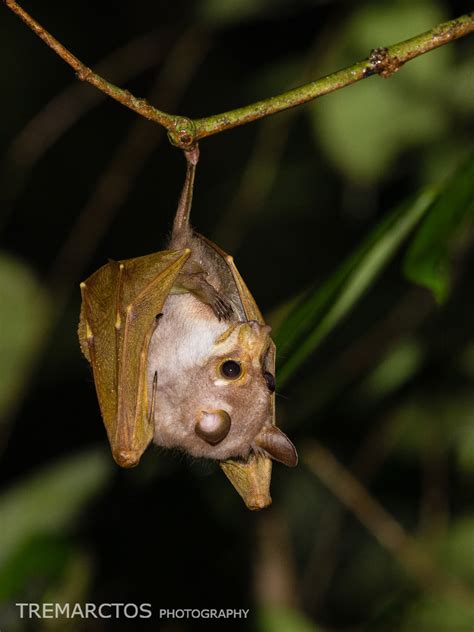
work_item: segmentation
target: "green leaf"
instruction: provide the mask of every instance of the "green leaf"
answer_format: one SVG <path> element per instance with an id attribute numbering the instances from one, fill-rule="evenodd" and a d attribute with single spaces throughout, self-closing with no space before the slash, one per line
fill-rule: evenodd
<path id="1" fill-rule="evenodd" d="M 426 212 L 435 198 L 435 190 L 425 190 L 412 202 L 404 205 L 393 212 L 378 226 L 366 240 L 340 267 L 321 288 L 311 292 L 298 304 L 275 334 L 275 341 L 279 350 L 279 356 L 284 359 L 279 370 L 279 384 L 284 383 L 297 369 L 353 307 L 359 299 L 375 280 L 397 251 L 403 241 Z"/>
<path id="2" fill-rule="evenodd" d="M 323 632 L 323 629 L 316 625 L 299 612 L 288 608 L 278 607 L 267 607 L 260 610 L 258 620 L 257 628 L 259 632 Z"/>
<path id="3" fill-rule="evenodd" d="M 457 446 L 456 455 L 457 463 L 459 468 L 463 474 L 469 474 L 471 477 L 474 472 L 474 426 L 471 424 L 470 426 L 466 426 L 461 430 L 459 432 L 459 441 Z"/>
<path id="4" fill-rule="evenodd" d="M 68 558 L 67 563 L 59 579 L 55 582 L 51 582 L 44 594 L 43 601 L 50 603 L 78 603 L 85 602 L 91 590 L 94 577 L 94 558 L 88 554 L 78 549 Z"/>
<path id="5" fill-rule="evenodd" d="M 397 83 L 382 83 L 378 77 L 327 96 L 313 108 L 316 137 L 333 163 L 351 179 L 368 186 L 388 172 L 401 152 L 439 138 L 445 128 L 445 115 L 439 104 L 417 98 Z"/>
<path id="6" fill-rule="evenodd" d="M 468 604 L 456 599 L 451 599 L 437 595 L 422 597 L 408 609 L 398 628 L 398 632 L 411 632 L 415 631 L 420 632 L 459 632 L 472 631 L 474 624 L 474 614 Z"/>
<path id="7" fill-rule="evenodd" d="M 418 0 L 414 2 L 410 0 L 393 0 L 389 3 L 372 3 L 362 4 L 352 15 L 345 34 L 346 45 L 349 44 L 357 56 L 361 55 L 375 47 L 391 45 L 429 29 L 434 25 L 449 18 L 439 0 Z M 433 74 L 438 67 L 438 62 L 431 59 L 427 62 L 433 64 Z M 443 51 L 442 57 L 449 56 L 449 52 Z M 423 69 L 423 74 L 427 71 Z"/>
<path id="8" fill-rule="evenodd" d="M 468 396 L 464 398 L 459 397 L 455 398 L 452 404 L 446 407 L 445 418 L 445 425 L 452 430 L 452 441 L 456 463 L 459 470 L 462 476 L 472 477 L 474 473 L 474 400 L 472 396 Z M 451 438 L 448 434 L 448 440 Z"/>
<path id="9" fill-rule="evenodd" d="M 423 351 L 420 344 L 417 340 L 411 338 L 399 341 L 395 346 L 390 349 L 381 361 L 362 384 L 359 389 L 361 395 L 379 398 L 385 397 L 399 388 L 409 380 L 420 367 L 423 357 Z"/>
<path id="10" fill-rule="evenodd" d="M 111 472 L 111 462 L 106 452 L 101 450 L 92 449 L 85 452 L 68 457 L 34 473 L 24 480 L 17 483 L 0 495 L 0 514 L 1 518 L 0 541 L 0 564 L 4 562 L 10 555 L 14 555 L 25 542 L 37 535 L 55 533 L 68 527 L 78 515 L 87 501 L 104 487 L 108 480 Z"/>
<path id="11" fill-rule="evenodd" d="M 5 601 L 21 594 L 27 585 L 33 581 L 37 584 L 49 583 L 58 579 L 62 574 L 72 555 L 72 547 L 70 543 L 60 536 L 39 534 L 24 542 L 22 546 L 12 554 L 0 568 L 0 602 Z"/>
<path id="12" fill-rule="evenodd" d="M 472 222 L 474 215 L 474 153 L 463 166 L 449 181 L 436 202 L 425 217 L 407 253 L 404 263 L 404 272 L 408 279 L 431 290 L 438 302 L 442 303 L 448 297 L 451 285 L 451 275 L 449 261 L 457 240 L 468 222 Z"/>
<path id="13" fill-rule="evenodd" d="M 321 145 L 328 157 L 347 177 L 366 186 L 383 177 L 403 152 L 438 139 L 448 127 L 447 110 L 442 105 L 442 93 L 438 99 L 437 89 L 439 78 L 450 74 L 452 53 L 447 46 L 435 52 L 410 62 L 403 70 L 388 80 L 375 77 L 329 95 L 317 101 L 309 111 L 316 142 Z M 428 29 L 444 19 L 438 2 L 422 0 L 417 2 L 371 3 L 354 13 L 344 32 L 343 45 L 331 65 L 343 67 L 358 58 L 367 56 L 370 50 L 378 46 L 387 46 Z"/>
<path id="14" fill-rule="evenodd" d="M 448 570 L 465 581 L 470 583 L 474 582 L 474 513 L 459 516 L 452 524 L 451 524 L 440 545 L 440 553 L 443 566 Z"/>
<path id="15" fill-rule="evenodd" d="M 206 21 L 214 25 L 225 26 L 231 24 L 243 22 L 258 15 L 268 6 L 268 0 L 227 0 L 223 3 L 222 0 L 204 0 L 198 4 L 199 16 Z"/>
<path id="16" fill-rule="evenodd" d="M 39 348 L 49 312 L 49 305 L 47 297 L 37 280 L 27 266 L 4 252 L 0 252 L 0 295 L 1 299 L 0 322 L 0 373 L 2 377 L 0 381 L 0 418 L 4 418 L 10 407 L 14 405 L 22 390 L 29 365 Z"/>

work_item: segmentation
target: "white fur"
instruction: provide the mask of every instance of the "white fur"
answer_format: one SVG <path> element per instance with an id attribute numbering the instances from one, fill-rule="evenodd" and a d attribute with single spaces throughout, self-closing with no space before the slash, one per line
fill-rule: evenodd
<path id="1" fill-rule="evenodd" d="M 231 323 L 217 320 L 211 308 L 188 293 L 169 296 L 150 344 L 148 361 L 148 380 L 150 395 L 155 371 L 157 376 L 154 416 L 154 442 L 165 447 L 178 447 L 193 455 L 222 460 L 230 457 L 247 456 L 257 434 L 264 424 L 272 424 L 271 398 L 262 375 L 262 369 L 259 362 L 255 363 L 253 355 L 259 349 L 251 343 L 246 350 L 241 345 L 241 338 L 248 342 L 249 335 L 247 323 Z M 196 434 L 195 425 L 204 411 L 208 412 L 223 410 L 231 417 L 230 431 L 223 441 L 216 445 L 210 445 Z M 234 381 L 221 379 L 217 372 L 218 363 L 228 355 L 241 358 L 247 370 L 242 380 Z M 260 346 L 265 347 L 267 331 L 254 333 L 263 337 Z"/>
<path id="2" fill-rule="evenodd" d="M 211 308 L 200 301 L 190 294 L 169 295 L 157 328 L 150 342 L 148 371 L 149 381 L 153 380 L 154 371 L 158 371 L 159 384 L 163 384 L 180 376 L 184 370 L 193 366 L 200 366 L 207 360 L 216 339 L 227 329 L 228 325 L 213 318 Z"/>

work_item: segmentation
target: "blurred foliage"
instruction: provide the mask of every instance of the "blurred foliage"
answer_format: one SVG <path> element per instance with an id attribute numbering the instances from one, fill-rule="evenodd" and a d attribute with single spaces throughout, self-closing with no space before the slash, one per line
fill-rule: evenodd
<path id="1" fill-rule="evenodd" d="M 380 363 L 360 386 L 361 391 L 360 395 L 363 397 L 364 390 L 368 395 L 376 393 L 378 397 L 385 397 L 391 393 L 395 392 L 411 379 L 420 368 L 423 360 L 423 351 L 418 341 L 413 339 L 399 340 L 394 348 L 389 350 L 387 354 Z"/>
<path id="2" fill-rule="evenodd" d="M 402 208 L 398 209 L 382 222 L 353 255 L 348 258 L 322 288 L 312 292 L 309 297 L 304 297 L 287 317 L 284 323 L 276 333 L 275 341 L 280 351 L 285 357 L 285 361 L 279 372 L 279 379 L 282 384 L 315 349 L 328 334 L 350 310 L 368 287 L 373 283 L 377 276 L 395 253 L 402 242 L 433 203 L 434 192 L 426 191 Z"/>
<path id="3" fill-rule="evenodd" d="M 150 157 L 138 136 L 104 186 L 94 189 L 135 115 L 107 100 L 79 119 L 32 166 L 19 162 L 12 148 L 29 121 L 74 80 L 69 70 L 3 7 L 0 23 L 2 106 L 0 137 L 4 159 L 0 176 L 0 367 L 2 490 L 0 494 L 0 628 L 15 632 L 35 630 L 188 630 L 203 622 L 157 618 L 158 608 L 221 607 L 250 608 L 250 619 L 225 625 L 264 632 L 327 630 L 342 632 L 456 632 L 474 628 L 474 614 L 465 601 L 421 586 L 302 464 L 292 472 L 274 465 L 273 507 L 265 511 L 281 529 L 269 530 L 258 514 L 249 513 L 213 464 L 196 462 L 151 447 L 136 471 L 118 471 L 108 453 L 91 377 L 75 341 L 80 298 L 77 284 L 110 257 L 120 259 L 159 250 L 170 225 L 184 168 L 181 156 L 163 143 Z M 211 239 L 218 223 L 223 247 L 234 242 L 239 268 L 264 312 L 270 313 L 278 345 L 279 377 L 278 419 L 301 450 L 313 436 L 326 445 L 367 487 L 372 495 L 430 553 L 440 574 L 454 576 L 474 595 L 474 518 L 472 512 L 474 457 L 474 310 L 472 249 L 474 102 L 474 42 L 472 36 L 414 60 L 389 79 L 372 78 L 286 114 L 203 141 L 192 222 Z M 179 35 L 200 24 L 190 35 L 208 54 L 187 79 L 177 111 L 194 116 L 207 115 L 265 97 L 302 81 L 303 68 L 316 77 L 367 56 L 370 50 L 414 35 L 473 8 L 461 0 L 400 0 L 390 3 L 342 0 L 247 0 L 138 3 L 78 3 L 32 7 L 35 16 L 88 65 L 155 28 L 162 41 L 164 75 L 170 86 L 180 78 L 165 76 Z M 153 603 L 154 619 L 105 621 L 19 620 L 16 601 Z M 146 95 L 155 78 L 137 59 L 136 74 L 126 86 L 136 95 Z M 128 195 L 104 214 L 103 205 L 118 181 Z M 62 115 L 58 113 L 36 132 L 47 138 Z M 91 254 L 79 274 L 73 264 L 87 245 Z M 79 220 L 92 197 L 88 223 Z"/>
<path id="4" fill-rule="evenodd" d="M 19 482 L 0 496 L 0 513 L 3 517 L 0 538 L 0 562 L 4 562 L 6 558 L 34 536 L 39 534 L 63 531 L 73 520 L 81 510 L 85 502 L 94 494 L 103 488 L 110 473 L 111 465 L 105 452 L 96 450 L 83 454 L 69 456 L 61 462 L 50 466 L 44 471 L 34 473 L 30 480 Z"/>
<path id="5" fill-rule="evenodd" d="M 428 632 L 431 630 L 449 630 L 458 631 L 471 628 L 474 620 L 472 613 L 468 607 L 459 605 L 456 601 L 452 600 L 425 597 L 417 601 L 406 611 L 402 620 L 396 629 L 405 632 L 410 632 L 415 629 L 421 632 Z"/>
<path id="6" fill-rule="evenodd" d="M 454 238 L 466 235 L 466 225 L 472 226 L 474 215 L 474 154 L 464 167 L 458 171 L 447 185 L 437 201 L 430 210 L 408 252 L 405 261 L 405 272 L 409 279 L 431 289 L 439 302 L 443 302 L 447 297 L 450 289 L 451 279 L 449 256 L 455 245 Z"/>
<path id="7" fill-rule="evenodd" d="M 26 381 L 26 374 L 30 363 L 37 353 L 46 324 L 49 312 L 48 299 L 39 282 L 27 265 L 4 252 L 0 252 L 0 292 L 2 307 L 0 313 L 0 369 L 2 377 L 0 384 L 0 421 L 6 418 L 10 407 L 14 406 L 21 395 L 21 391 Z M 5 430 L 0 427 L 0 438 Z"/>
<path id="8" fill-rule="evenodd" d="M 447 90 L 444 83 L 454 64 L 454 51 L 449 47 L 443 47 L 432 54 L 416 59 L 388 82 L 373 80 L 330 95 L 312 108 L 315 135 L 330 158 L 349 177 L 369 184 L 380 178 L 390 170 L 400 153 L 412 148 L 421 151 L 433 140 L 449 134 L 449 119 L 474 108 L 474 88 L 472 84 L 472 64 L 466 64 L 457 71 L 459 80 L 464 87 L 461 98 L 453 99 L 451 89 Z M 338 50 L 334 60 L 336 66 L 343 66 L 355 58 L 364 57 L 371 48 L 393 44 L 407 38 L 407 24 L 411 36 L 429 29 L 429 25 L 441 22 L 447 18 L 442 3 L 435 0 L 419 0 L 415 3 L 404 0 L 389 3 L 371 3 L 357 11 L 347 25 L 343 37 L 343 44 Z"/>
<path id="9" fill-rule="evenodd" d="M 262 632 L 322 632 L 321 628 L 315 625 L 296 611 L 276 607 L 274 608 L 267 608 L 260 613 L 259 624 L 259 630 Z"/>
<path id="10" fill-rule="evenodd" d="M 221 2 L 218 0 L 205 0 L 200 3 L 199 12 L 203 20 L 219 24 L 231 24 L 249 19 L 261 13 L 264 8 L 269 4 L 266 0 L 230 0 L 227 2 Z"/>

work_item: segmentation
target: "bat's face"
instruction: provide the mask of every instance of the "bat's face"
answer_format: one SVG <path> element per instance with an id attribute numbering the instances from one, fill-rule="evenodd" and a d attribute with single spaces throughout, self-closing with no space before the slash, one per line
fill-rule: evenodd
<path id="1" fill-rule="evenodd" d="M 163 352 L 172 329 L 179 326 L 176 319 L 168 318 L 160 332 L 161 321 L 151 347 L 149 374 L 151 380 L 156 370 L 155 419 L 154 441 L 159 445 L 180 448 L 195 456 L 223 460 L 232 457 L 247 457 L 250 450 L 266 450 L 269 436 L 273 434 L 273 407 L 274 377 L 268 369 L 269 355 L 272 351 L 269 327 L 254 322 L 223 324 L 214 319 L 203 329 L 203 323 L 195 319 L 192 333 L 186 339 L 185 348 L 175 340 L 166 362 Z M 293 445 L 275 428 L 276 433 L 284 437 L 294 451 Z M 288 461 L 277 453 L 276 458 Z"/>

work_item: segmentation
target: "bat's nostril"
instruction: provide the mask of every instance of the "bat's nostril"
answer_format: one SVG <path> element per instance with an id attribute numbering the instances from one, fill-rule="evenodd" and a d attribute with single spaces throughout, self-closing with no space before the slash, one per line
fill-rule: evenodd
<path id="1" fill-rule="evenodd" d="M 227 412 L 222 410 L 208 412 L 204 411 L 201 412 L 200 417 L 195 426 L 195 431 L 198 436 L 209 444 L 214 445 L 219 443 L 228 435 L 231 425 L 231 419 Z"/>

